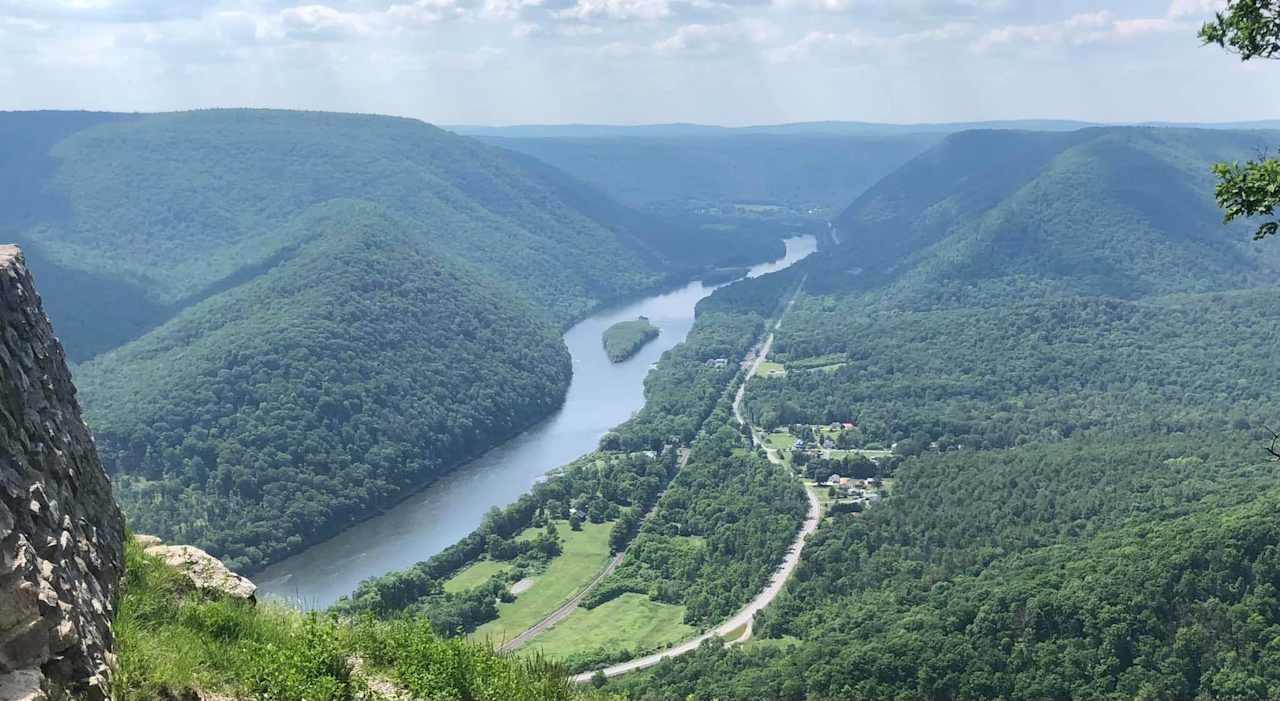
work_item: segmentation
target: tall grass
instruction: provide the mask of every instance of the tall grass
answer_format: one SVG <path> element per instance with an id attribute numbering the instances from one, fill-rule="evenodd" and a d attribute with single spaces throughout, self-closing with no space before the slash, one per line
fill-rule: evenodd
<path id="1" fill-rule="evenodd" d="M 499 657 L 489 646 L 460 639 L 437 638 L 424 618 L 387 621 L 365 618 L 353 621 L 329 614 L 305 613 L 267 602 L 255 606 L 229 598 L 212 598 L 194 592 L 185 576 L 149 555 L 129 538 L 126 548 L 126 570 L 114 624 L 118 657 L 112 683 L 115 699 L 128 701 L 189 698 L 196 689 L 263 701 L 343 701 L 378 698 L 353 670 L 353 659 L 361 657 L 370 673 L 395 681 L 417 699 L 456 699 L 460 701 L 582 699 L 595 698 L 594 690 L 573 685 L 563 668 L 540 657 Z"/>

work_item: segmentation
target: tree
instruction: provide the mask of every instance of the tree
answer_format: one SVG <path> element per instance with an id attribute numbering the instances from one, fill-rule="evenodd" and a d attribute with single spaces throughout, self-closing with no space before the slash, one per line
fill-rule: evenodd
<path id="1" fill-rule="evenodd" d="M 1229 222 L 1238 217 L 1262 216 L 1271 219 L 1259 225 L 1254 238 L 1261 239 L 1280 231 L 1280 220 L 1275 219 L 1276 209 L 1280 204 L 1280 161 L 1271 156 L 1243 163 L 1216 163 L 1213 169 L 1219 181 L 1215 193 L 1218 204 L 1225 212 L 1225 221 Z M 1230 0 L 1223 11 L 1216 13 L 1214 20 L 1203 25 L 1198 35 L 1207 44 L 1213 44 L 1239 55 L 1243 62 L 1256 58 L 1280 59 L 1280 0 Z"/>

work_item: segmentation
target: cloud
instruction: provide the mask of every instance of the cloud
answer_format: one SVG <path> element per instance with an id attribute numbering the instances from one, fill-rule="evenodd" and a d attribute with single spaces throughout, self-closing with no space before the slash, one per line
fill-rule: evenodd
<path id="1" fill-rule="evenodd" d="M 418 24 L 429 24 L 461 16 L 465 12 L 456 0 L 416 0 L 416 2 L 393 5 L 386 10 L 386 16 L 394 22 L 401 22 L 406 21 Z M 515 2 L 508 0 L 487 0 L 486 6 L 496 2 L 506 5 L 518 4 L 519 0 Z"/>
<path id="2" fill-rule="evenodd" d="M 1105 10 L 1089 13 L 1077 14 L 1058 22 L 1038 24 L 1008 25 L 991 30 L 975 41 L 972 47 L 978 51 L 986 51 L 1002 45 L 1026 44 L 1043 45 L 1068 45 L 1077 46 L 1106 41 L 1124 40 L 1152 34 L 1182 31 L 1193 31 L 1194 24 L 1173 16 L 1173 7 L 1167 16 L 1158 17 L 1117 18 L 1111 11 Z"/>
<path id="3" fill-rule="evenodd" d="M 1215 13 L 1222 10 L 1226 7 L 1226 0 L 1173 0 L 1166 15 L 1171 19 L 1183 19 L 1187 18 L 1206 19 Z"/>
<path id="4" fill-rule="evenodd" d="M 280 26 L 284 36 L 295 39 L 329 41 L 344 39 L 369 34 L 371 30 L 370 22 L 365 15 L 340 11 L 325 5 L 304 5 L 284 9 L 279 14 Z"/>
<path id="5" fill-rule="evenodd" d="M 770 0 L 772 4 L 783 9 L 808 9 L 822 12 L 847 14 L 855 13 L 861 17 L 872 17 L 883 20 L 893 20 L 913 24 L 940 22 L 961 18 L 975 18 L 985 16 L 1004 14 L 1013 8 L 1012 0 Z"/>
<path id="6" fill-rule="evenodd" d="M 959 22 L 953 22 L 936 28 L 890 35 L 876 35 L 861 31 L 841 32 L 811 31 L 796 42 L 774 49 L 768 56 L 777 63 L 815 56 L 825 56 L 840 59 L 844 61 L 879 62 L 889 59 L 898 59 L 908 52 L 919 56 L 921 47 L 936 46 L 944 48 L 953 41 L 969 35 L 973 31 L 970 24 Z"/>
<path id="7" fill-rule="evenodd" d="M 723 24 L 719 25 L 689 24 L 677 28 L 673 34 L 655 43 L 653 48 L 659 55 L 701 56 L 705 57 L 729 54 L 744 45 L 761 43 L 765 38 L 765 32 L 740 24 Z"/>
<path id="8" fill-rule="evenodd" d="M 592 20 L 597 19 L 640 20 L 653 20 L 667 17 L 672 14 L 671 7 L 667 0 L 577 0 L 573 6 L 556 12 L 555 16 L 562 19 Z"/>
<path id="9" fill-rule="evenodd" d="M 82 22 L 119 22 L 124 23 L 165 21 L 188 18 L 198 18 L 219 4 L 218 0 L 0 0 L 0 16 L 15 18 L 66 20 Z"/>

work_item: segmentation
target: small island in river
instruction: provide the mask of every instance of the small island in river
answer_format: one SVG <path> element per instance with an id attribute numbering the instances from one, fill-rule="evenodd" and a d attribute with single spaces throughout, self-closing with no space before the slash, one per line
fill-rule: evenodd
<path id="1" fill-rule="evenodd" d="M 637 320 L 620 322 L 611 326 L 605 330 L 602 336 L 604 349 L 610 360 L 615 363 L 621 362 L 631 357 L 644 346 L 659 335 L 660 330 L 650 322 L 647 317 L 641 316 Z"/>

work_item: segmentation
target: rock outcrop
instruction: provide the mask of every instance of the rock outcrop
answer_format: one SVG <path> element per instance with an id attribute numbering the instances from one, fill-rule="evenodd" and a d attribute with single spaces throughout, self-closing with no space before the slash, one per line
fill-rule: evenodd
<path id="1" fill-rule="evenodd" d="M 106 698 L 108 667 L 111 657 L 113 600 L 123 566 L 123 520 L 90 435 L 82 419 L 62 347 L 53 333 L 19 249 L 0 245 L 0 701 L 10 698 Z"/>
<path id="2" fill-rule="evenodd" d="M 221 595 L 256 603 L 256 585 L 246 578 L 228 569 L 221 561 L 198 548 L 187 545 L 163 545 L 158 537 L 147 535 L 138 535 L 134 538 L 144 549 L 145 553 L 159 557 L 168 565 L 184 573 L 197 591 L 206 594 Z"/>

